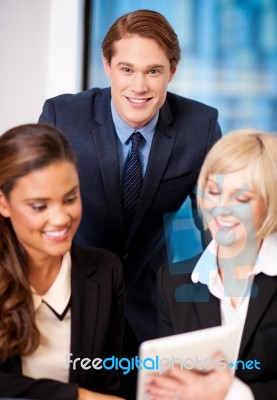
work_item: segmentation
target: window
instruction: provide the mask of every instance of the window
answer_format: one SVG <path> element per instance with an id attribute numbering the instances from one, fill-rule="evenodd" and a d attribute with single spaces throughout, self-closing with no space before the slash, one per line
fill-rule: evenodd
<path id="1" fill-rule="evenodd" d="M 178 35 L 182 51 L 182 58 L 176 76 L 169 86 L 170 91 L 204 102 L 215 107 L 219 110 L 220 123 L 223 133 L 241 127 L 249 126 L 268 131 L 277 131 L 277 11 L 277 0 L 176 0 L 172 1 L 164 0 L 123 0 L 119 1 L 111 0 L 88 0 L 89 6 L 89 19 L 90 25 L 88 45 L 88 59 L 86 83 L 86 87 L 104 87 L 109 85 L 109 81 L 105 76 L 102 65 L 101 54 L 101 43 L 108 29 L 115 19 L 125 13 L 136 9 L 149 8 L 160 12 L 166 16 Z"/>

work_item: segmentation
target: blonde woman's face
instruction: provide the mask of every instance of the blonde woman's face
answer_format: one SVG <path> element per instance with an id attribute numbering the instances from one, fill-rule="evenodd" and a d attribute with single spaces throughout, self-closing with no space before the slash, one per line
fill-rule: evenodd
<path id="1" fill-rule="evenodd" d="M 214 175 L 209 175 L 204 191 L 202 200 L 203 206 L 203 215 L 207 225 L 213 237 L 217 242 L 219 246 L 227 247 L 237 249 L 237 251 L 241 251 L 249 240 L 253 240 L 257 241 L 256 233 L 264 220 L 266 209 L 262 198 L 256 192 L 249 182 L 246 168 L 235 172 L 224 174 Z"/>
<path id="2" fill-rule="evenodd" d="M 36 262 L 46 260 L 64 255 L 71 247 L 73 237 L 80 222 L 82 209 L 79 188 L 79 182 L 77 172 L 75 166 L 71 163 L 66 161 L 62 161 L 51 164 L 48 166 L 34 171 L 19 179 L 18 179 L 7 200 L 1 192 L 0 197 L 0 211 L 3 216 L 10 219 L 17 237 L 30 259 Z"/>

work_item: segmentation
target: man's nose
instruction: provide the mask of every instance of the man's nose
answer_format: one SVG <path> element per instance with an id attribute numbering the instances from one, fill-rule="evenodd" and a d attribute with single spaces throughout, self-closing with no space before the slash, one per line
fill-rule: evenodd
<path id="1" fill-rule="evenodd" d="M 136 92 L 137 93 L 142 93 L 147 91 L 147 87 L 146 78 L 144 74 L 142 73 L 136 73 L 135 75 L 134 73 L 132 84 L 132 91 Z"/>

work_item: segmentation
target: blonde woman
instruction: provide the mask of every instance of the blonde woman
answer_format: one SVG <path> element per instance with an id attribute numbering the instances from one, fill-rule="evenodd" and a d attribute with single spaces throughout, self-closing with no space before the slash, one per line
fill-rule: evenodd
<path id="1" fill-rule="evenodd" d="M 244 367 L 237 367 L 234 377 L 229 366 L 223 370 L 214 370 L 207 374 L 203 374 L 178 368 L 170 370 L 166 375 L 152 375 L 146 387 L 150 399 L 211 400 L 236 399 L 251 400 L 272 400 L 277 398 L 277 367 L 275 354 L 277 354 L 277 167 L 277 136 L 248 129 L 244 129 L 226 135 L 215 144 L 208 154 L 202 167 L 198 182 L 198 204 L 202 212 L 205 226 L 210 230 L 213 240 L 201 256 L 191 260 L 178 263 L 173 267 L 177 275 L 171 275 L 169 267 L 162 269 L 159 278 L 160 306 L 160 327 L 162 336 L 198 330 L 219 325 L 235 324 L 240 326 L 242 332 L 238 357 Z M 249 368 L 245 367 L 247 360 L 253 360 Z"/>

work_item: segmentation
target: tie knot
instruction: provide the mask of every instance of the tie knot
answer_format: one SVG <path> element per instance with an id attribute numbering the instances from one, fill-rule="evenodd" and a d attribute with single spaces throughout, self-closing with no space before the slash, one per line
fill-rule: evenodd
<path id="1" fill-rule="evenodd" d="M 137 132 L 135 131 L 131 136 L 132 150 L 134 150 L 138 149 L 138 148 L 140 144 L 143 140 L 144 139 L 141 133 L 137 131 Z"/>

